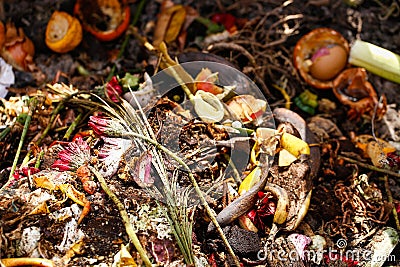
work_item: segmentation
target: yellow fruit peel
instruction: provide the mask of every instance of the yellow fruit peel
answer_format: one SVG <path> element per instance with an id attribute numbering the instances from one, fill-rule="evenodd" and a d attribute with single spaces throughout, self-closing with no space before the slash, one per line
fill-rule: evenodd
<path id="1" fill-rule="evenodd" d="M 299 156 L 303 154 L 308 155 L 310 154 L 310 148 L 308 144 L 304 141 L 301 139 L 291 134 L 287 133 L 283 133 L 281 139 L 281 146 L 284 150 L 285 149 L 296 157 L 298 158 Z"/>
<path id="2" fill-rule="evenodd" d="M 261 171 L 261 167 L 257 166 L 247 175 L 240 185 L 238 192 L 240 196 L 249 190 L 257 183 L 260 181 Z"/>

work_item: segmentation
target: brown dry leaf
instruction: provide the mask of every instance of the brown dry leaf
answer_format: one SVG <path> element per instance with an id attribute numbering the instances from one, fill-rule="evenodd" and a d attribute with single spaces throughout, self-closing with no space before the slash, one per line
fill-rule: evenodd
<path id="1" fill-rule="evenodd" d="M 38 176 L 33 178 L 33 180 L 36 186 L 42 188 L 50 190 L 54 190 L 56 189 L 56 185 L 46 176 L 44 175 L 42 176 Z"/>
<path id="2" fill-rule="evenodd" d="M 193 8 L 189 6 L 185 6 L 186 13 L 185 20 L 183 24 L 182 28 L 178 37 L 177 38 L 178 46 L 181 51 L 183 51 L 185 47 L 187 34 L 187 30 L 192 22 L 199 16 L 199 14 L 196 9 Z"/>
<path id="3" fill-rule="evenodd" d="M 36 215 L 43 214 L 47 214 L 49 213 L 49 209 L 46 202 L 43 202 L 41 203 L 37 206 L 36 206 L 34 210 L 29 213 L 29 215 Z"/>
<path id="4" fill-rule="evenodd" d="M 186 10 L 182 5 L 178 5 L 171 9 L 173 9 L 173 13 L 167 30 L 164 39 L 166 43 L 170 43 L 174 41 L 178 36 L 186 17 Z"/>
<path id="5" fill-rule="evenodd" d="M 385 154 L 396 151 L 395 147 L 394 147 L 389 143 L 379 138 L 375 138 L 371 135 L 365 134 L 362 135 L 357 136 L 352 140 L 356 147 L 357 147 L 363 151 L 364 155 L 364 157 L 370 157 L 370 154 L 373 150 L 375 154 L 376 152 L 377 154 L 378 150 Z M 369 153 L 368 151 L 369 149 L 370 151 Z"/>
<path id="6" fill-rule="evenodd" d="M 163 1 L 159 15 L 157 21 L 154 34 L 153 43 L 157 47 L 161 42 L 165 41 L 165 42 L 169 43 L 175 40 L 178 36 L 183 24 L 184 24 L 186 15 L 186 10 L 184 6 L 180 5 L 175 5 L 170 1 Z"/>

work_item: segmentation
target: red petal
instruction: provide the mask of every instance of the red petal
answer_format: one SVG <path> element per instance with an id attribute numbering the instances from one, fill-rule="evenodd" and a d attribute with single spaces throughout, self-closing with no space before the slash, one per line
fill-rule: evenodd
<path id="1" fill-rule="evenodd" d="M 69 171 L 71 168 L 68 164 L 64 163 L 65 162 L 59 159 L 57 160 L 52 164 L 52 168 L 57 168 L 62 171 Z"/>

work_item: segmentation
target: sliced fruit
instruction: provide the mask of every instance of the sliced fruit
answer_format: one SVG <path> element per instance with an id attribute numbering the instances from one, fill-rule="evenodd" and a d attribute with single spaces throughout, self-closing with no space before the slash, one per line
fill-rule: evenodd
<path id="1" fill-rule="evenodd" d="M 296 157 L 291 153 L 287 150 L 286 149 L 282 149 L 279 153 L 279 156 L 278 165 L 281 167 L 289 166 L 292 163 L 297 160 L 297 157 Z"/>
<path id="2" fill-rule="evenodd" d="M 239 196 L 247 191 L 257 183 L 260 181 L 261 172 L 261 168 L 258 166 L 256 166 L 246 177 L 242 182 L 239 187 L 238 194 L 239 192 Z"/>

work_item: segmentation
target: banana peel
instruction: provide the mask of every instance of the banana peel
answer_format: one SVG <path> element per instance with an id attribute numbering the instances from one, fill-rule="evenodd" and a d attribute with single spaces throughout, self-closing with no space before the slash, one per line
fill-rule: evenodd
<path id="1" fill-rule="evenodd" d="M 304 200 L 299 211 L 297 215 L 297 218 L 294 224 L 293 225 L 292 229 L 287 229 L 288 231 L 296 229 L 300 224 L 301 222 L 304 218 L 308 211 L 308 210 L 310 203 L 312 192 L 312 190 L 310 190 L 307 195 L 307 196 Z"/>
<path id="2" fill-rule="evenodd" d="M 285 149 L 298 158 L 299 156 L 303 154 L 308 155 L 310 154 L 310 148 L 308 144 L 304 141 L 301 139 L 291 134 L 287 133 L 283 133 L 281 137 L 281 147 Z"/>
<path id="3" fill-rule="evenodd" d="M 262 138 L 264 139 L 269 137 L 272 135 L 281 135 L 280 138 L 280 144 L 281 148 L 286 150 L 296 157 L 297 159 L 301 154 L 310 155 L 310 148 L 308 144 L 308 143 L 297 137 L 291 134 L 284 132 L 283 133 L 273 129 L 269 128 L 263 128 L 261 127 L 256 130 L 256 135 L 258 138 Z"/>
<path id="4" fill-rule="evenodd" d="M 289 213 L 289 209 L 290 201 L 288 193 L 286 190 L 279 186 L 271 183 L 266 183 L 264 190 L 267 191 L 271 192 L 277 199 L 277 201 L 276 210 L 274 215 L 273 222 L 277 224 L 281 224 L 285 223 Z"/>
<path id="5" fill-rule="evenodd" d="M 279 153 L 278 164 L 280 167 L 284 167 L 288 166 L 292 163 L 297 160 L 297 157 L 296 157 L 291 153 L 285 149 L 282 149 Z"/>

